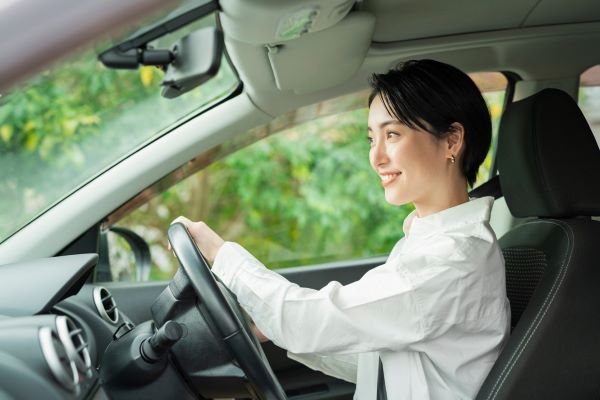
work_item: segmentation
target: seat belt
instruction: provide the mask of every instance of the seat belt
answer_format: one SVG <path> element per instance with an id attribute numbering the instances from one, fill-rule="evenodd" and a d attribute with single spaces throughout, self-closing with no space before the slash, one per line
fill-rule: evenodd
<path id="1" fill-rule="evenodd" d="M 380 357 L 379 360 L 379 369 L 378 373 L 377 392 L 376 400 L 387 400 L 387 394 L 385 385 L 385 381 L 382 362 Z"/>
<path id="2" fill-rule="evenodd" d="M 499 178 L 499 175 L 495 175 L 494 177 L 481 185 L 474 189 L 469 192 L 469 197 L 478 198 L 486 196 L 492 196 L 496 199 L 503 197 L 501 186 Z"/>

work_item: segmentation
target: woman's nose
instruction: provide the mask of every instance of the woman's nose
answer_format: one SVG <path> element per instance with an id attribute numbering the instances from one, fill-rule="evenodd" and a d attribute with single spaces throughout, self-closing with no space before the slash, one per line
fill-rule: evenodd
<path id="1" fill-rule="evenodd" d="M 375 168 L 388 162 L 388 158 L 386 149 L 384 141 L 375 141 L 372 146 L 370 153 L 372 166 Z"/>

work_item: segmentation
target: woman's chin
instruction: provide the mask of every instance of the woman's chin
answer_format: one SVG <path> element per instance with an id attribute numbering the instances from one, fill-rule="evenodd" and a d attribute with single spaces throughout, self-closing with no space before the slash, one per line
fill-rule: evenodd
<path id="1" fill-rule="evenodd" d="M 409 203 L 412 201 L 406 196 L 404 196 L 398 193 L 394 193 L 393 191 L 386 190 L 385 194 L 385 198 L 388 203 L 395 206 L 401 206 Z"/>

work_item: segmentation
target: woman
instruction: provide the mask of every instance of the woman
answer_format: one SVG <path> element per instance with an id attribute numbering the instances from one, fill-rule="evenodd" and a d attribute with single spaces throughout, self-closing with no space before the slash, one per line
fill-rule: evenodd
<path id="1" fill-rule="evenodd" d="M 355 399 L 376 399 L 385 390 L 389 399 L 439 399 L 474 398 L 509 335 L 510 311 L 505 289 L 504 260 L 489 222 L 493 198 L 468 199 L 467 184 L 474 184 L 478 167 L 484 160 L 491 138 L 491 125 L 488 111 L 480 92 L 468 76 L 454 67 L 431 60 L 408 61 L 397 69 L 373 77 L 369 103 L 368 132 L 370 164 L 381 178 L 387 202 L 396 205 L 414 203 L 415 209 L 404 222 L 404 237 L 396 243 L 386 263 L 371 270 L 358 281 L 345 286 L 333 281 L 320 290 L 301 288 L 265 267 L 241 246 L 223 240 L 205 224 L 180 217 L 177 221 L 185 224 L 202 252 L 213 263 L 213 272 L 234 292 L 261 332 L 279 346 L 288 350 L 288 355 L 312 368 L 357 384 Z"/>

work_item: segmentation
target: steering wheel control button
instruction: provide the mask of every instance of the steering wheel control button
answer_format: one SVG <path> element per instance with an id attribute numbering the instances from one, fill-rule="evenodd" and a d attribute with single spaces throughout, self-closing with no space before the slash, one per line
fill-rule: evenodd
<path id="1" fill-rule="evenodd" d="M 141 356 L 148 362 L 153 363 L 159 361 L 167 353 L 169 349 L 183 337 L 184 331 L 182 325 L 174 321 L 167 321 L 156 333 L 144 341 L 141 346 Z"/>

